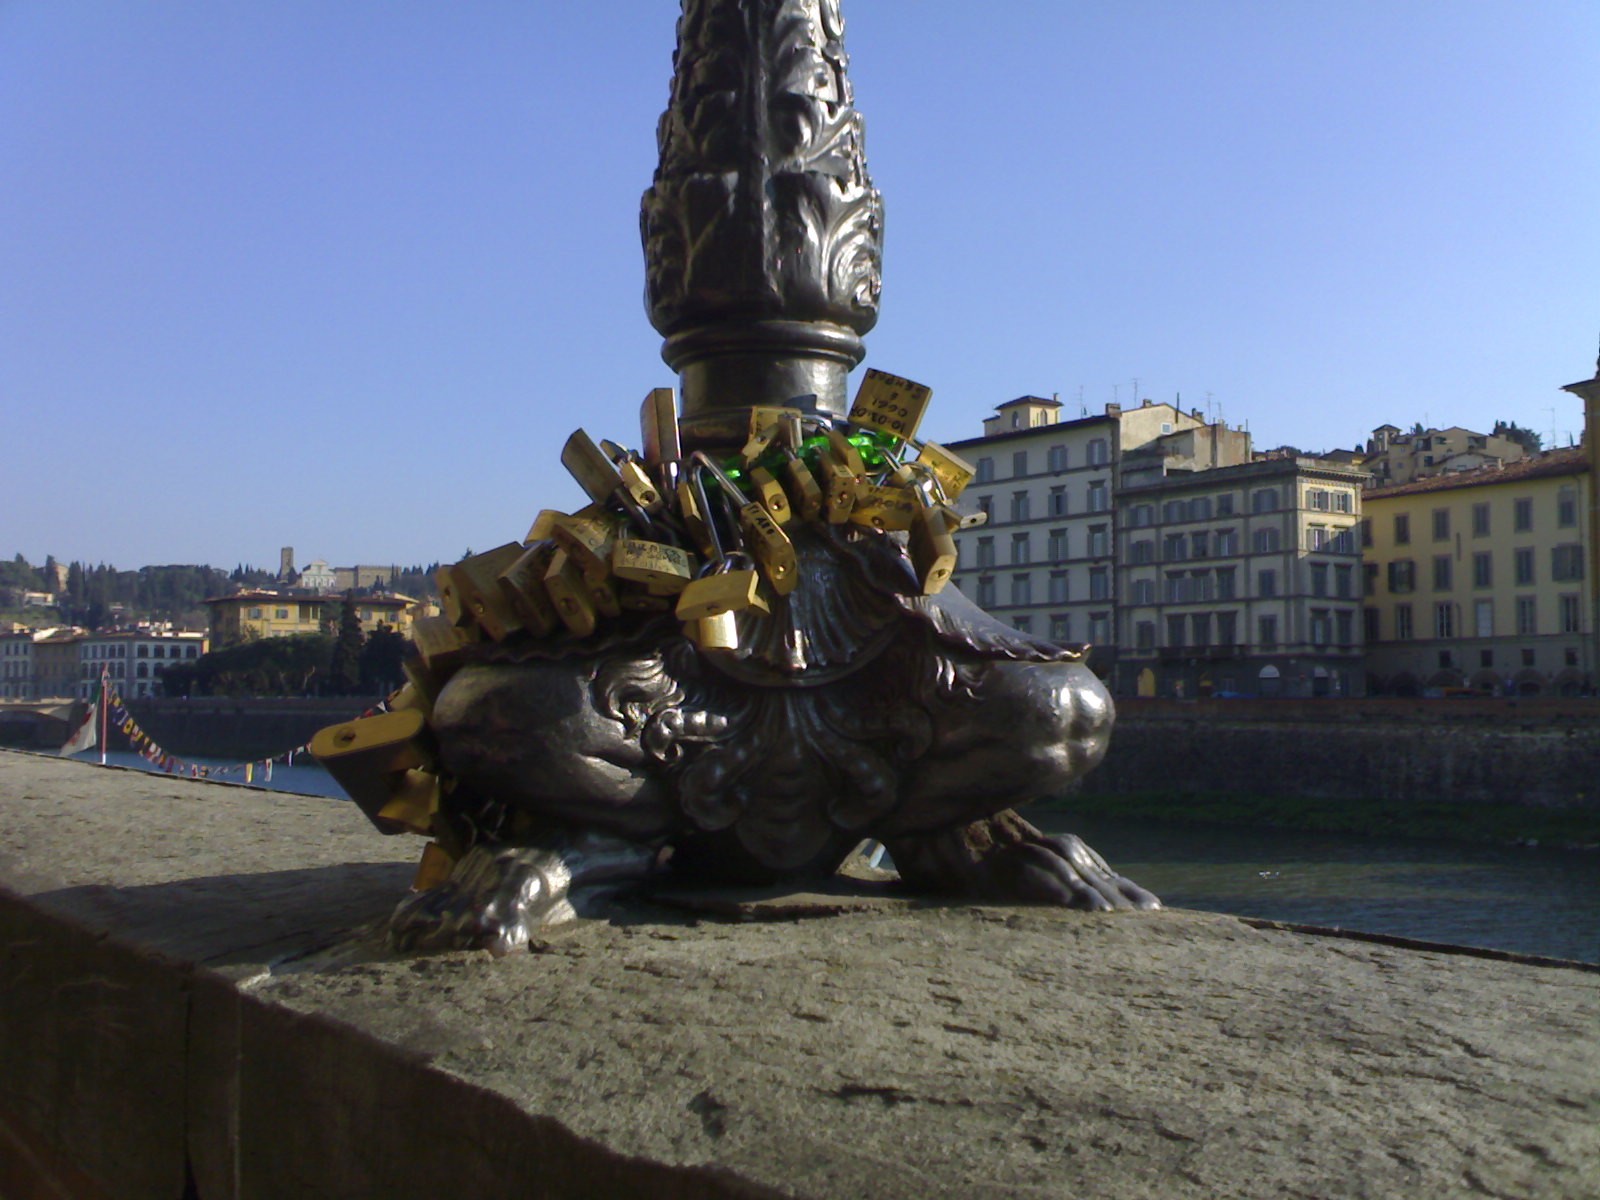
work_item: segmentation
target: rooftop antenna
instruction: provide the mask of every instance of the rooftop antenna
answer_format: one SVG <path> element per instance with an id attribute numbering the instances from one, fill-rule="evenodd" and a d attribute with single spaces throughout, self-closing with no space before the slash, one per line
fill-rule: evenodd
<path id="1" fill-rule="evenodd" d="M 1555 448 L 1558 440 L 1558 432 L 1556 428 L 1556 411 L 1554 407 L 1545 410 L 1550 414 L 1551 424 L 1550 448 Z"/>
<path id="2" fill-rule="evenodd" d="M 1113 385 L 1113 403 L 1120 403 L 1120 398 L 1119 385 L 1115 383 Z"/>
<path id="3" fill-rule="evenodd" d="M 1139 377 L 1132 377 L 1132 394 L 1129 400 L 1133 406 L 1138 406 L 1140 402 L 1139 387 Z"/>
<path id="4" fill-rule="evenodd" d="M 1217 414 L 1213 404 L 1213 392 L 1209 390 L 1205 393 L 1206 397 L 1206 404 L 1207 420 L 1208 424 L 1217 424 Z"/>
<path id="5" fill-rule="evenodd" d="M 1088 417 L 1085 395 L 1085 386 L 1080 384 L 1078 390 L 1078 398 L 1080 409 L 1080 417 Z"/>

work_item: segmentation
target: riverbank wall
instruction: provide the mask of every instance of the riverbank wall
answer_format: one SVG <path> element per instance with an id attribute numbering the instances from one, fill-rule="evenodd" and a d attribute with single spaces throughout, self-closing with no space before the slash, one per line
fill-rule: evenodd
<path id="1" fill-rule="evenodd" d="M 1085 796 L 1152 794 L 1202 796 L 1241 794 L 1335 800 L 1577 809 L 1600 813 L 1600 784 L 1594 769 L 1600 758 L 1600 701 L 1532 699 L 1434 700 L 1118 700 L 1118 722 L 1106 760 L 1081 784 Z"/>
<path id="2" fill-rule="evenodd" d="M 252 698 L 200 697 L 192 699 L 152 698 L 124 701 L 130 715 L 161 748 L 175 755 L 247 760 L 268 758 L 305 745 L 320 728 L 352 719 L 379 702 L 380 697 L 294 698 Z M 114 739 L 113 748 L 123 748 Z"/>
<path id="3" fill-rule="evenodd" d="M 622 901 L 607 916 L 553 929 L 524 954 L 394 954 L 376 932 L 412 877 L 418 840 L 377 835 L 347 804 L 0 751 L 0 1048 L 0 1195 L 216 1200 L 376 1196 L 740 1198 L 856 1196 L 930 1200 L 1090 1194 L 1102 1200 L 1446 1196 L 1591 1197 L 1600 1147 L 1600 973 L 1374 943 L 1184 911 L 1107 914 L 913 900 L 888 893 L 781 896 L 768 911 L 736 892 Z"/>

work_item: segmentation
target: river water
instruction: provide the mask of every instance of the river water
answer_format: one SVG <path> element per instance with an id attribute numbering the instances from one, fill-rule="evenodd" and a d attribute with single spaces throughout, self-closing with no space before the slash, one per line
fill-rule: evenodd
<path id="1" fill-rule="evenodd" d="M 1028 817 L 1049 832 L 1077 832 L 1119 871 L 1157 894 L 1168 905 L 1600 963 L 1600 852 L 1482 845 L 1474 843 L 1181 826 L 1100 818 L 1076 820 L 1069 813 L 1029 811 Z M 275 765 L 270 786 L 258 764 L 253 785 L 303 794 L 338 797 L 343 793 L 322 768 L 311 762 L 290 767 Z M 129 752 L 108 755 L 111 764 L 150 769 L 143 759 Z M 200 766 L 225 766 L 220 760 L 195 759 Z M 98 761 L 96 750 L 80 755 L 82 761 Z M 243 783 L 237 771 L 222 778 Z"/>

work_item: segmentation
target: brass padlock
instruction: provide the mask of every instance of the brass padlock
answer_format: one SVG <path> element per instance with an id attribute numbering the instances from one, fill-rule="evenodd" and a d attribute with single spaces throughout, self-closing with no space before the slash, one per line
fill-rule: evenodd
<path id="1" fill-rule="evenodd" d="M 854 523 L 886 531 L 908 531 L 920 507 L 913 492 L 903 487 L 869 484 L 859 490 L 849 520 Z"/>
<path id="2" fill-rule="evenodd" d="M 700 650 L 737 650 L 739 643 L 739 637 L 737 619 L 734 613 L 728 612 L 713 616 L 685 623 L 685 634 Z"/>
<path id="3" fill-rule="evenodd" d="M 754 406 L 749 410 L 749 435 L 740 453 L 743 463 L 750 464 L 760 457 L 779 439 L 783 437 L 793 419 L 800 416 L 798 410 L 780 407 Z"/>
<path id="4" fill-rule="evenodd" d="M 764 468 L 757 467 L 750 470 L 749 477 L 759 502 L 764 506 L 774 522 L 781 527 L 788 524 L 793 516 L 793 509 L 783 488 L 771 472 Z"/>
<path id="5" fill-rule="evenodd" d="M 498 582 L 502 591 L 528 631 L 541 638 L 550 634 L 563 623 L 545 587 L 544 576 L 550 561 L 559 548 L 551 541 L 541 541 L 531 547 L 500 575 Z"/>
<path id="6" fill-rule="evenodd" d="M 936 478 L 947 501 L 956 501 L 976 474 L 976 468 L 955 453 L 936 443 L 925 442 L 919 447 L 918 464 L 926 467 Z"/>
<path id="7" fill-rule="evenodd" d="M 759 592 L 759 575 L 754 569 L 727 568 L 692 581 L 679 596 L 674 612 L 680 621 L 689 622 L 753 609 L 765 612 L 769 608 Z"/>
<path id="8" fill-rule="evenodd" d="M 912 563 L 924 595 L 934 595 L 941 591 L 948 582 L 957 565 L 957 548 L 940 512 L 934 508 L 919 507 L 911 526 L 908 547 Z"/>
<path id="9" fill-rule="evenodd" d="M 425 835 L 430 833 L 433 814 L 438 811 L 442 789 L 440 777 L 435 773 L 412 767 L 391 780 L 389 800 L 378 813 L 379 818 L 401 826 L 405 831 Z"/>
<path id="10" fill-rule="evenodd" d="M 491 638 L 497 641 L 522 628 L 521 622 L 497 583 L 500 574 L 514 563 L 525 551 L 520 543 L 509 543 L 491 551 L 470 557 L 450 566 L 439 568 L 441 606 L 458 624 L 468 622 L 475 624 Z"/>
<path id="11" fill-rule="evenodd" d="M 615 543 L 611 570 L 621 580 L 645 585 L 657 594 L 681 592 L 695 576 L 696 564 L 687 552 L 674 546 L 632 538 L 621 538 Z"/>
<path id="12" fill-rule="evenodd" d="M 586 571 L 582 572 L 584 582 L 588 589 L 590 599 L 598 614 L 608 617 L 618 617 L 621 613 L 620 593 L 615 579 L 610 575 L 609 570 L 603 575 L 596 575 Z"/>
<path id="13" fill-rule="evenodd" d="M 864 482 L 861 477 L 831 455 L 825 453 L 820 459 L 823 476 L 824 513 L 829 524 L 842 524 L 848 521 L 855 505 L 858 489 Z"/>
<path id="14" fill-rule="evenodd" d="M 572 515 L 558 514 L 549 522 L 549 535 L 559 548 L 565 551 L 586 575 L 602 578 L 609 573 L 613 547 L 624 526 L 616 515 L 598 505 L 591 505 Z"/>
<path id="15" fill-rule="evenodd" d="M 824 495 L 821 485 L 802 459 L 791 450 L 786 449 L 783 469 L 785 490 L 794 512 L 804 521 L 814 521 L 823 513 Z"/>
<path id="16" fill-rule="evenodd" d="M 460 628 L 448 616 L 420 617 L 412 623 L 411 640 L 420 658 L 429 671 L 451 672 L 464 660 L 466 647 L 471 643 Z"/>
<path id="17" fill-rule="evenodd" d="M 874 369 L 868 369 L 864 375 L 848 417 L 852 424 L 886 433 L 905 441 L 913 439 L 931 400 L 931 389 L 915 382 Z"/>
<path id="18" fill-rule="evenodd" d="M 674 393 L 672 388 L 656 388 L 649 393 L 641 406 L 641 440 L 645 465 L 665 493 L 675 488 L 682 455 L 680 432 Z"/>
<path id="19" fill-rule="evenodd" d="M 561 453 L 560 460 L 592 500 L 602 505 L 609 504 L 625 485 L 615 465 L 584 430 L 579 429 L 569 436 Z"/>
<path id="20" fill-rule="evenodd" d="M 705 557 L 714 558 L 719 556 L 720 550 L 710 518 L 702 503 L 700 491 L 696 488 L 692 479 L 687 476 L 679 480 L 676 487 L 679 515 L 690 539 Z"/>
<path id="21" fill-rule="evenodd" d="M 437 842 L 430 842 L 424 848 L 410 889 L 414 892 L 428 891 L 448 881 L 457 860 Z"/>
<path id="22" fill-rule="evenodd" d="M 362 718 L 321 729 L 312 738 L 308 749 L 380 831 L 390 834 L 404 832 L 404 827 L 381 817 L 382 809 L 390 802 L 399 775 L 431 765 L 432 753 L 424 738 L 425 722 L 421 710 L 411 708 Z"/>
<path id="23" fill-rule="evenodd" d="M 865 477 L 866 467 L 859 450 L 840 429 L 830 427 L 825 431 L 832 457 L 854 477 Z"/>
<path id="24" fill-rule="evenodd" d="M 752 502 L 740 507 L 738 521 L 748 549 L 775 592 L 785 596 L 794 591 L 799 582 L 796 553 L 790 540 L 773 519 L 764 505 Z"/>
<path id="25" fill-rule="evenodd" d="M 559 549 L 552 557 L 544 577 L 545 587 L 562 621 L 572 633 L 579 637 L 586 637 L 593 633 L 597 625 L 597 613 L 581 571 L 565 551 Z"/>
<path id="26" fill-rule="evenodd" d="M 653 516 L 665 509 L 665 500 L 656 482 L 650 478 L 642 464 L 630 456 L 618 463 L 617 468 L 625 489 L 639 509 Z"/>

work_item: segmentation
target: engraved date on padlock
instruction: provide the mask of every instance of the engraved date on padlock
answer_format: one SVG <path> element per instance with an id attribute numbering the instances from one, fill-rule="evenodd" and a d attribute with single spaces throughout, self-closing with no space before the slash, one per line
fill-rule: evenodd
<path id="1" fill-rule="evenodd" d="M 791 593 L 799 583 L 799 576 L 796 555 L 793 545 L 762 504 L 753 502 L 740 509 L 738 519 L 748 549 L 777 593 L 783 596 Z"/>
<path id="2" fill-rule="evenodd" d="M 621 580 L 646 585 L 656 594 L 681 592 L 694 578 L 696 564 L 687 552 L 675 546 L 633 538 L 621 538 L 615 543 L 611 570 Z"/>
<path id="3" fill-rule="evenodd" d="M 920 446 L 917 462 L 933 474 L 948 501 L 956 500 L 976 475 L 976 468 L 960 456 L 936 443 L 926 442 Z"/>
<path id="4" fill-rule="evenodd" d="M 924 385 L 874 369 L 867 369 L 848 417 L 852 424 L 886 433 L 906 441 L 913 439 L 931 400 L 931 389 Z"/>
<path id="5" fill-rule="evenodd" d="M 866 485 L 859 490 L 849 518 L 853 523 L 885 531 L 909 531 L 920 507 L 914 493 L 905 488 L 893 486 Z"/>

